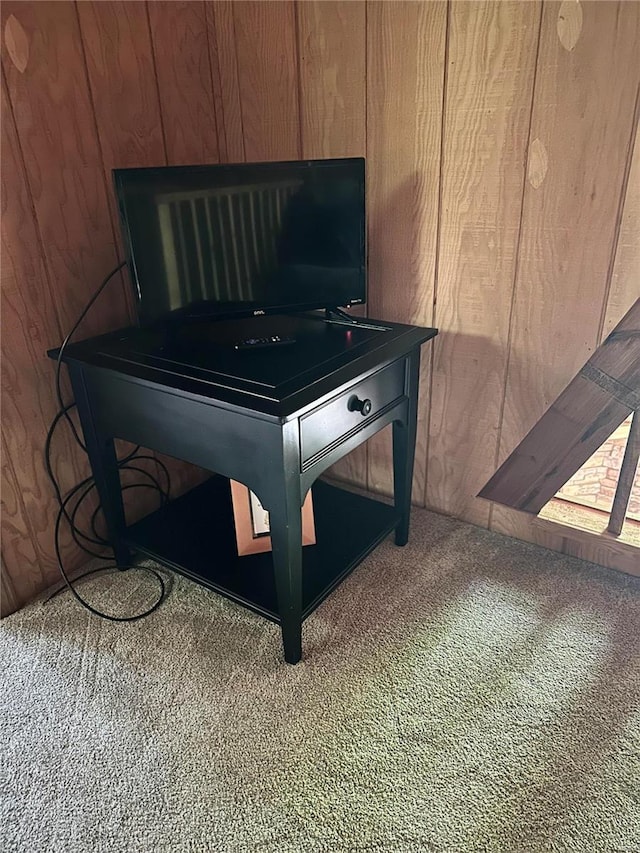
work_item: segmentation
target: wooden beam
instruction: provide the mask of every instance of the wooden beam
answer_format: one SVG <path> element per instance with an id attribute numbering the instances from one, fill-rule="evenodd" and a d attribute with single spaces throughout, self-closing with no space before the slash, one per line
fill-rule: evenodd
<path id="1" fill-rule="evenodd" d="M 616 536 L 620 535 L 625 519 L 640 455 L 640 410 L 636 410 L 633 417 L 621 468 L 608 526 L 608 531 Z"/>
<path id="2" fill-rule="evenodd" d="M 600 446 L 631 412 L 640 407 L 640 298 L 617 326 L 479 493 L 483 497 L 525 512 L 536 514 Z"/>

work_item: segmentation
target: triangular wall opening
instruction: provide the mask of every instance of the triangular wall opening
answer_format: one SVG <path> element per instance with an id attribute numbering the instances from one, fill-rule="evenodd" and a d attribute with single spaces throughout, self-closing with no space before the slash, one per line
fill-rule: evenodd
<path id="1" fill-rule="evenodd" d="M 557 504 L 562 490 L 575 491 L 572 486 L 584 479 L 582 472 L 592 459 L 603 462 L 603 480 L 613 480 L 604 461 L 603 448 L 614 447 L 627 430 L 626 448 L 618 472 L 617 465 L 610 468 L 615 474 L 615 484 L 607 483 L 612 501 L 607 532 L 617 536 L 621 533 L 628 505 L 637 512 L 634 490 L 640 453 L 640 299 L 638 299 L 618 325 L 481 490 L 479 496 L 537 516 L 550 502 Z M 619 429 L 628 420 L 630 426 Z"/>

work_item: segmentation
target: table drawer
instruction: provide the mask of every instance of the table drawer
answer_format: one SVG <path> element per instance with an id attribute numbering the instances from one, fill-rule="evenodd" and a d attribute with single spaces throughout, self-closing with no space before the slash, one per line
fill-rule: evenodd
<path id="1" fill-rule="evenodd" d="M 363 380 L 355 383 L 346 390 L 301 418 L 300 422 L 301 458 L 303 465 L 322 451 L 331 447 L 341 438 L 365 426 L 376 417 L 379 412 L 404 394 L 405 382 L 405 359 L 395 362 Z"/>

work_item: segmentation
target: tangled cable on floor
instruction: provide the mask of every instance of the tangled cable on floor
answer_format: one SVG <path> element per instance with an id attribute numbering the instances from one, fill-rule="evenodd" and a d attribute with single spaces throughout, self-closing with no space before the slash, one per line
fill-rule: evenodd
<path id="1" fill-rule="evenodd" d="M 75 402 L 64 403 L 61 384 L 61 370 L 65 351 L 72 337 L 88 312 L 112 278 L 127 264 L 123 261 L 107 275 L 85 307 L 60 347 L 56 359 L 55 389 L 59 408 L 47 432 L 44 454 L 45 468 L 52 484 L 58 507 L 54 531 L 54 548 L 58 565 L 64 584 L 46 599 L 46 603 L 67 588 L 81 605 L 94 614 L 111 621 L 120 622 L 133 622 L 150 615 L 162 604 L 166 595 L 165 581 L 158 571 L 149 567 L 137 565 L 118 565 L 98 550 L 112 547 L 108 540 L 97 531 L 98 516 L 102 508 L 99 504 L 93 512 L 89 522 L 90 532 L 83 531 L 76 521 L 79 509 L 96 487 L 95 479 L 91 475 L 75 485 L 64 495 L 54 471 L 52 461 L 52 441 L 58 427 L 63 420 L 70 429 L 74 442 L 86 453 L 86 447 L 72 418 L 70 412 L 76 408 Z M 160 595 L 152 606 L 140 613 L 127 616 L 119 616 L 105 613 L 94 607 L 78 593 L 64 566 L 60 542 L 61 529 L 63 522 L 67 524 L 73 540 L 80 549 L 92 557 L 108 561 L 107 565 L 92 569 L 75 577 L 74 581 L 105 572 L 138 570 L 151 575 L 159 582 Z M 157 491 L 163 506 L 169 499 L 171 485 L 169 472 L 163 462 L 145 453 L 140 453 L 140 446 L 136 447 L 117 462 L 120 471 L 134 471 L 147 478 L 146 482 L 131 483 L 122 487 L 122 491 L 139 488 L 150 488 Z M 166 482 L 163 487 L 155 476 L 145 469 L 131 463 L 152 460 L 163 472 Z"/>

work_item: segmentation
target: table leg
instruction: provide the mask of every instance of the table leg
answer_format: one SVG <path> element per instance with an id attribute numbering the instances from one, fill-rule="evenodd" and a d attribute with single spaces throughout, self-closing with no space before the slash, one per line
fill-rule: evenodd
<path id="1" fill-rule="evenodd" d="M 285 501 L 275 503 L 270 511 L 270 522 L 274 569 L 283 641 L 285 662 L 292 664 L 298 663 L 302 655 L 302 557 L 301 534 L 301 511 L 298 501 Z"/>
<path id="2" fill-rule="evenodd" d="M 299 446 L 295 422 L 283 426 L 283 452 L 277 469 L 275 465 L 271 468 L 274 475 L 272 480 L 266 487 L 264 495 L 260 495 L 261 501 L 270 514 L 270 530 L 274 571 L 284 650 L 285 662 L 292 664 L 299 662 L 302 656 L 302 533 L 299 452 Z"/>
<path id="3" fill-rule="evenodd" d="M 113 438 L 100 435 L 96 428 L 82 372 L 79 368 L 69 367 L 74 395 L 83 431 L 85 444 L 106 524 L 108 537 L 113 549 L 115 561 L 120 568 L 126 568 L 130 565 L 131 559 L 129 548 L 123 543 L 126 526 L 119 471 Z"/>
<path id="4" fill-rule="evenodd" d="M 393 421 L 393 463 L 394 485 L 394 503 L 401 516 L 396 528 L 395 541 L 398 546 L 407 545 L 411 507 L 411 498 L 417 424 L 417 411 L 420 349 L 416 349 L 409 354 L 406 396 L 408 398 L 406 422 Z"/>

